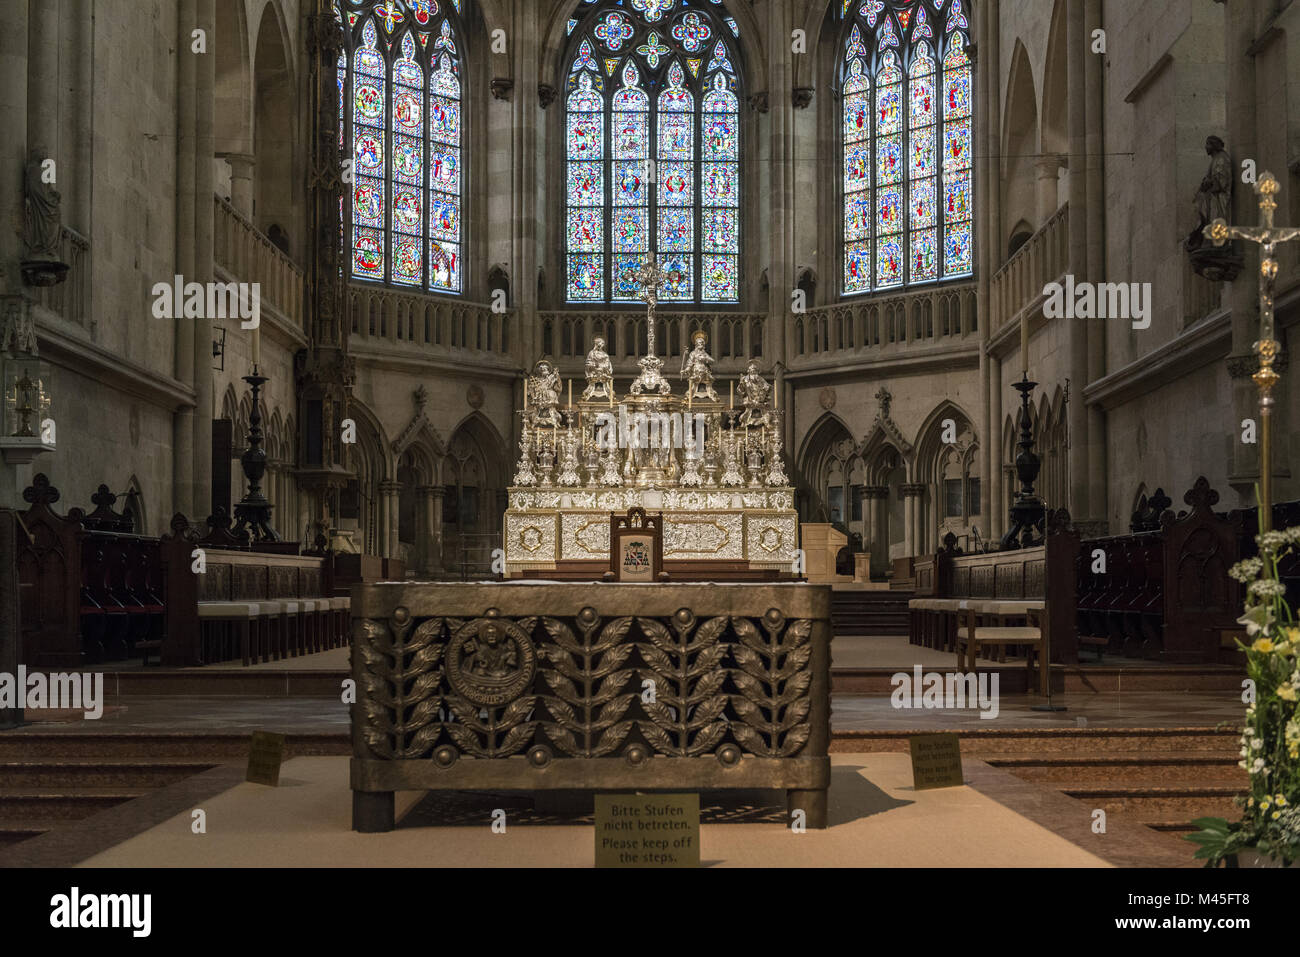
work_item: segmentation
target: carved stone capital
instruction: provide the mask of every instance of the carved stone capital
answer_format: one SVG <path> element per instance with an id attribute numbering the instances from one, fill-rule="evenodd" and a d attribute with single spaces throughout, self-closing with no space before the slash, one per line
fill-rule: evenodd
<path id="1" fill-rule="evenodd" d="M 769 95 L 765 90 L 754 94 L 749 97 L 749 105 L 751 109 L 756 112 L 765 114 L 769 112 L 770 105 L 769 100 Z"/>
<path id="2" fill-rule="evenodd" d="M 798 87 L 793 90 L 793 104 L 796 109 L 805 109 L 811 105 L 813 97 L 816 88 L 810 87 Z"/>
<path id="3" fill-rule="evenodd" d="M 509 101 L 513 89 L 514 83 L 511 78 L 503 77 L 496 77 L 491 80 L 490 87 L 493 97 L 498 100 Z"/>
<path id="4" fill-rule="evenodd" d="M 899 492 L 901 497 L 920 497 L 925 493 L 927 486 L 923 483 L 905 483 L 899 486 Z"/>
<path id="5" fill-rule="evenodd" d="M 555 87 L 549 84 L 539 84 L 538 89 L 538 94 L 539 104 L 543 110 L 547 109 L 555 100 L 557 96 L 557 91 Z"/>

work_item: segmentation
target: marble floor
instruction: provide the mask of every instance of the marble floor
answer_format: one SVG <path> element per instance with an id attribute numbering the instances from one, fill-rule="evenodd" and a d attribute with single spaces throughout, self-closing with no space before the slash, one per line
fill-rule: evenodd
<path id="1" fill-rule="evenodd" d="M 833 754 L 828 829 L 795 833 L 779 824 L 742 817 L 727 823 L 704 823 L 700 829 L 701 863 L 706 866 L 813 867 L 1047 867 L 1192 866 L 1190 853 L 1174 838 L 1117 821 L 1104 836 L 1091 833 L 1088 809 L 1080 802 L 1027 783 L 975 759 L 965 760 L 963 786 L 925 791 L 913 789 L 909 756 L 901 754 Z M 209 821 L 227 822 L 196 841 L 191 834 L 191 809 L 204 774 L 190 780 L 169 816 L 165 792 L 158 793 L 147 828 L 122 826 L 108 839 L 102 819 L 97 837 L 73 827 L 14 847 L 4 857 L 5 865 L 33 865 L 57 860 L 89 867 L 331 866 L 344 859 L 351 866 L 591 867 L 595 856 L 592 825 L 561 820 L 544 826 L 518 826 L 496 835 L 489 826 L 493 802 L 488 795 L 476 824 L 461 819 L 438 826 L 413 826 L 400 820 L 419 802 L 417 794 L 398 794 L 399 828 L 386 834 L 358 834 L 351 831 L 346 757 L 303 757 L 284 764 L 278 789 L 232 781 L 227 768 L 211 771 L 212 793 L 201 800 Z"/>

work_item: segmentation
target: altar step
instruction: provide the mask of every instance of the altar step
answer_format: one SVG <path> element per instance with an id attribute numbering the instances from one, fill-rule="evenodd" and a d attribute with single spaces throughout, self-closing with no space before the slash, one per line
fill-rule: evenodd
<path id="1" fill-rule="evenodd" d="M 909 630 L 908 603 L 914 593 L 909 590 L 890 589 L 886 590 L 837 589 L 832 591 L 832 632 L 834 636 L 858 636 L 875 637 L 907 635 Z"/>
<path id="2" fill-rule="evenodd" d="M 1241 690 L 1242 669 L 1220 665 L 1190 666 L 1126 665 L 1119 658 L 1113 663 L 1051 666 L 1051 682 L 1053 694 L 1093 696 L 1097 694 L 1151 692 L 1227 692 Z M 911 666 L 853 667 L 836 667 L 834 643 L 832 649 L 831 692 L 837 694 L 889 696 L 896 687 L 894 676 L 899 673 L 912 674 Z M 999 693 L 1012 695 L 1037 694 L 1036 681 L 1033 689 L 1023 659 L 991 664 L 980 662 L 976 673 L 997 673 Z M 949 672 L 957 670 L 955 654 L 945 653 L 940 664 L 924 664 L 923 672 Z"/>

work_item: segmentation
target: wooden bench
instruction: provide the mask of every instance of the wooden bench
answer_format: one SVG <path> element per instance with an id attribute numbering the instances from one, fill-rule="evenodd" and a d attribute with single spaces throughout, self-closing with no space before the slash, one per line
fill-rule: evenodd
<path id="1" fill-rule="evenodd" d="M 1243 552 L 1241 521 L 1212 511 L 1220 496 L 1202 476 L 1182 498 L 1190 509 L 1178 515 L 1167 509 L 1159 515 L 1157 530 L 1150 530 L 1150 521 L 1132 534 L 1085 540 L 1081 544 L 1076 566 L 1080 590 L 1076 626 L 1081 643 L 1101 651 L 1174 663 L 1203 664 L 1218 662 L 1221 632 L 1237 627 L 1244 597 L 1240 585 L 1229 578 L 1227 572 Z"/>
<path id="2" fill-rule="evenodd" d="M 319 652 L 342 645 L 347 641 L 350 598 L 329 595 L 329 558 L 299 555 L 282 546 L 270 553 L 245 547 L 228 537 L 228 520 L 218 517 L 210 521 L 209 535 L 198 539 L 182 514 L 172 519 L 172 533 L 162 538 L 163 567 L 167 582 L 167 637 L 163 650 L 164 664 L 191 665 L 237 659 L 248 664 Z M 201 575 L 194 573 L 195 549 L 202 549 L 205 569 Z"/>

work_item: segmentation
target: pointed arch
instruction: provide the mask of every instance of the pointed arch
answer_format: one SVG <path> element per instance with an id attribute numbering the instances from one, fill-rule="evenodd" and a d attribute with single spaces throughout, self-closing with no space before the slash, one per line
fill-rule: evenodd
<path id="1" fill-rule="evenodd" d="M 1001 191 L 1004 203 L 1002 223 L 1014 223 L 1021 219 L 1036 226 L 1041 225 L 1037 201 L 1036 163 L 1041 139 L 1037 97 L 1032 66 L 1024 43 L 1017 38 L 1012 55 L 1003 115 L 1002 146 L 1002 177 L 1004 185 Z"/>
<path id="2" fill-rule="evenodd" d="M 972 454 L 980 445 L 975 426 L 975 419 L 956 402 L 950 399 L 943 399 L 928 415 L 916 433 L 913 480 L 920 482 L 937 480 L 936 465 L 945 446 L 943 436 L 945 419 L 954 419 L 958 442 L 966 454 Z M 961 442 L 962 435 L 969 435 L 969 442 Z"/>

